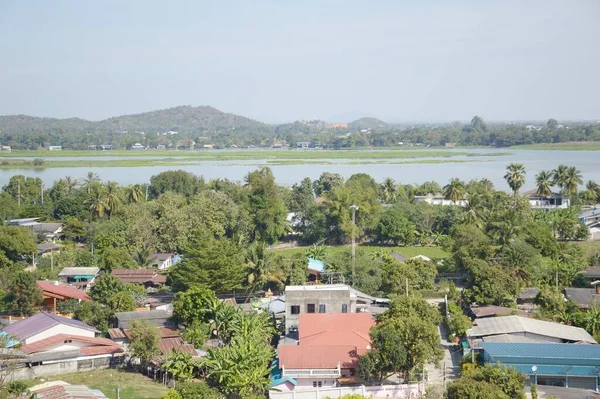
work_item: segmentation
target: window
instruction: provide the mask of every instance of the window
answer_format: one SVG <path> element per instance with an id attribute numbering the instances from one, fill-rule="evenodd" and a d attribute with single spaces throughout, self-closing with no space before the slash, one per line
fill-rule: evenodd
<path id="1" fill-rule="evenodd" d="M 317 383 L 318 387 L 322 387 L 322 381 L 318 381 L 318 385 Z"/>
<path id="2" fill-rule="evenodd" d="M 342 313 L 348 313 L 348 308 L 347 304 L 342 304 Z"/>
<path id="3" fill-rule="evenodd" d="M 300 312 L 300 306 L 298 305 L 292 305 L 290 308 L 291 314 L 299 314 Z"/>
<path id="4" fill-rule="evenodd" d="M 315 304 L 307 304 L 307 313 L 315 313 Z"/>
<path id="5" fill-rule="evenodd" d="M 324 304 L 320 304 L 319 307 L 319 313 L 326 313 L 326 305 Z"/>
<path id="6" fill-rule="evenodd" d="M 315 387 L 317 387 L 317 382 L 315 381 L 313 381 L 313 387 L 317 388 Z"/>

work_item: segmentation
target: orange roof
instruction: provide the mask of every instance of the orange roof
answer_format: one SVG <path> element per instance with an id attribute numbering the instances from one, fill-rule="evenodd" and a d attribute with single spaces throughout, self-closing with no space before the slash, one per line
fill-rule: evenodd
<path id="1" fill-rule="evenodd" d="M 311 346 L 283 345 L 278 348 L 279 352 L 279 365 L 289 369 L 312 369 L 337 368 L 338 364 L 342 368 L 356 368 L 359 356 L 366 353 L 366 349 L 358 350 L 353 346 L 342 345 L 334 346 Z"/>
<path id="2" fill-rule="evenodd" d="M 375 324 L 371 314 L 367 313 L 354 313 L 312 314 L 304 313 L 300 315 L 298 324 L 299 332 L 299 346 L 336 346 L 341 345 L 352 346 L 361 349 L 368 349 L 370 342 L 369 331 Z"/>
<path id="3" fill-rule="evenodd" d="M 90 344 L 90 346 L 100 346 L 120 348 L 116 343 L 109 339 L 105 338 L 88 337 L 65 334 L 58 334 L 29 344 L 25 345 L 20 348 L 21 351 L 27 354 L 37 353 L 43 351 L 52 346 L 68 341 L 72 341 Z"/>
<path id="4" fill-rule="evenodd" d="M 54 297 L 58 299 L 69 299 L 88 300 L 92 300 L 87 293 L 72 286 L 60 283 L 56 284 L 54 282 L 46 281 L 37 281 L 37 285 L 42 291 L 44 295 Z"/>

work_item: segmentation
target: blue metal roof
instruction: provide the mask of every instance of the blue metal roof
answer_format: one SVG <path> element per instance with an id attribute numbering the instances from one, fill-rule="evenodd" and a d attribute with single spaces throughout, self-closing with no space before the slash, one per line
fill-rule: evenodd
<path id="1" fill-rule="evenodd" d="M 600 345 L 588 344 L 533 343 L 508 343 L 484 342 L 480 344 L 485 353 L 485 358 L 492 363 L 499 362 L 510 365 L 524 363 L 540 364 L 564 366 L 600 366 Z"/>
<path id="2" fill-rule="evenodd" d="M 323 261 L 316 259 L 308 257 L 308 268 L 320 272 L 324 272 L 325 268 L 325 265 Z"/>
<path id="3" fill-rule="evenodd" d="M 570 366 L 548 365 L 541 365 L 535 364 L 536 370 L 535 373 L 532 369 L 534 364 L 511 364 L 506 366 L 514 367 L 518 372 L 528 375 L 535 375 L 533 374 L 552 376 L 582 376 L 595 377 L 599 375 L 600 371 L 600 367 L 590 366 Z"/>

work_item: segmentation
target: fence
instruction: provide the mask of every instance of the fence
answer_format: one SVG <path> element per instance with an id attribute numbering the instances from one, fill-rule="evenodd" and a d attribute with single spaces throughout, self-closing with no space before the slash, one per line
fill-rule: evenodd
<path id="1" fill-rule="evenodd" d="M 280 392 L 270 391 L 268 396 L 272 399 L 312 399 L 339 398 L 348 394 L 357 394 L 375 399 L 397 398 L 408 399 L 415 399 L 420 398 L 425 391 L 423 383 L 417 384 L 390 385 L 372 386 L 358 386 L 352 387 L 324 388 L 312 390 L 301 390 L 286 392 Z"/>

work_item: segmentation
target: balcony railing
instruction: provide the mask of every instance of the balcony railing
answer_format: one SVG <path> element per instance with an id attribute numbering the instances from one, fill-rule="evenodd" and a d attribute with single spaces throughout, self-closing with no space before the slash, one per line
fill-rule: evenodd
<path id="1" fill-rule="evenodd" d="M 330 377 L 341 377 L 341 371 L 339 368 L 331 369 L 285 369 L 285 367 L 282 371 L 282 376 L 299 377 L 307 377 L 316 376 L 321 377 L 325 376 Z"/>

